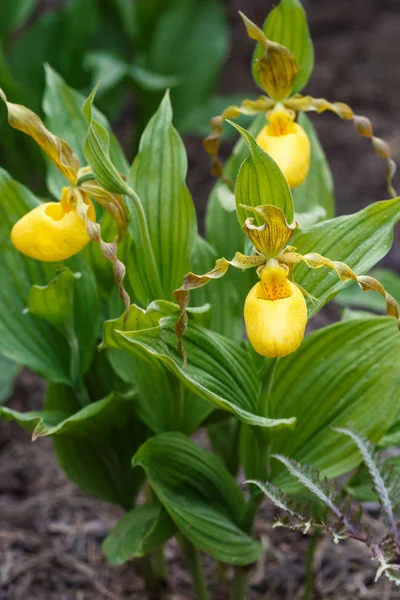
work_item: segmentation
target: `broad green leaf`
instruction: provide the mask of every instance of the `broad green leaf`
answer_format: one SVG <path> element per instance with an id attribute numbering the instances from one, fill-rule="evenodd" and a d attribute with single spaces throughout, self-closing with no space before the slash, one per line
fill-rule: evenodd
<path id="1" fill-rule="evenodd" d="M 377 442 L 392 424 L 398 413 L 397 389 L 400 383 L 399 361 L 400 357 L 400 337 L 395 319 L 388 317 L 380 317 L 339 323 L 322 329 L 306 337 L 299 350 L 292 355 L 277 361 L 269 404 L 269 415 L 274 418 L 282 418 L 292 413 L 297 419 L 295 435 L 288 435 L 285 431 L 279 432 L 273 437 L 271 451 L 293 458 L 303 464 L 311 464 L 329 477 L 335 477 L 355 467 L 360 461 L 360 457 L 353 443 L 344 439 L 338 440 L 338 435 L 330 428 L 351 426 L 373 442 Z M 290 485 L 286 472 L 277 471 L 273 481 L 278 487 Z"/>
<path id="2" fill-rule="evenodd" d="M 377 202 L 356 213 L 321 222 L 307 229 L 300 231 L 293 236 L 291 243 L 302 255 L 312 251 L 331 259 L 344 262 L 359 275 L 368 273 L 370 269 L 386 255 L 392 244 L 394 226 L 400 218 L 400 197 L 392 200 Z M 330 269 L 323 267 L 313 271 L 303 264 L 296 267 L 294 273 L 294 280 L 314 296 L 317 300 L 309 304 L 309 316 L 313 316 L 345 286 L 339 281 L 337 275 Z M 367 295 L 373 292 L 363 292 Z"/>
<path id="3" fill-rule="evenodd" d="M 193 107 L 202 105 L 208 98 L 217 78 L 228 49 L 228 28 L 222 4 L 217 0 L 187 0 L 183 2 L 174 2 L 160 14 L 150 31 L 144 66 L 148 69 L 160 74 L 180 76 L 183 82 L 171 90 L 171 97 L 178 129 L 188 113 Z"/>
<path id="4" fill-rule="evenodd" d="M 143 556 L 154 548 L 163 544 L 175 533 L 176 527 L 166 511 L 159 503 L 154 502 L 135 507 L 120 519 L 104 541 L 102 547 L 104 553 L 107 559 L 112 565 L 117 566 L 123 564 L 133 558 Z"/>
<path id="5" fill-rule="evenodd" d="M 281 0 L 280 4 L 270 12 L 264 24 L 263 30 L 267 38 L 288 48 L 294 56 L 299 67 L 299 70 L 294 83 L 292 93 L 300 92 L 305 86 L 312 72 L 314 64 L 314 53 L 313 46 L 307 22 L 307 17 L 300 0 Z M 264 52 L 259 44 L 255 51 L 253 59 L 253 75 L 257 83 L 259 83 L 254 67 L 255 59 L 260 57 Z"/>
<path id="6" fill-rule="evenodd" d="M 215 423 L 211 423 L 207 429 L 210 442 L 214 453 L 222 462 L 228 471 L 235 477 L 236 477 L 240 462 L 239 455 L 239 440 L 241 427 L 241 423 L 233 416 L 229 416 Z"/>
<path id="7" fill-rule="evenodd" d="M 137 409 L 138 415 L 156 434 L 168 431 L 180 431 L 188 435 L 192 434 L 213 410 L 212 406 L 186 388 L 182 389 L 182 385 L 159 360 L 151 356 L 138 346 L 132 346 L 129 351 L 111 347 L 108 351 L 109 358 L 114 369 L 121 379 L 127 383 L 134 386 L 137 393 Z M 117 319 L 105 322 L 104 342 L 108 345 L 117 345 L 119 336 L 114 333 L 119 330 L 145 329 L 157 325 L 161 314 L 165 314 L 158 309 L 157 305 L 150 305 L 146 311 L 132 305 L 127 316 L 123 315 Z M 177 307 L 172 304 L 172 310 L 177 314 Z"/>
<path id="8" fill-rule="evenodd" d="M 45 65 L 46 81 L 45 93 L 43 99 L 43 107 L 46 117 L 46 124 L 53 133 L 66 140 L 76 153 L 82 166 L 86 166 L 86 160 L 84 154 L 84 147 L 87 134 L 87 122 L 83 114 L 84 96 L 66 84 L 63 78 L 53 69 L 49 65 Z M 121 173 L 127 174 L 129 167 L 122 150 L 116 138 L 111 132 L 109 123 L 102 113 L 93 106 L 93 116 L 110 134 L 110 156 L 113 163 Z M 49 190 L 56 198 L 60 197 L 62 187 L 65 185 L 65 180 L 52 163 L 48 162 L 47 170 L 48 174 L 47 181 Z"/>
<path id="9" fill-rule="evenodd" d="M 190 257 L 195 241 L 197 229 L 194 205 L 185 181 L 187 170 L 187 161 L 185 148 L 179 135 L 172 124 L 172 111 L 168 93 L 166 93 L 159 109 L 148 124 L 142 136 L 138 154 L 133 163 L 129 178 L 129 182 L 141 199 L 147 218 L 150 237 L 155 259 L 159 270 L 165 299 L 172 299 L 172 292 L 181 285 L 183 277 L 190 269 Z"/>
<path id="10" fill-rule="evenodd" d="M 68 383 L 71 376 L 70 372 L 71 350 L 64 335 L 45 320 L 43 310 L 49 315 L 49 307 L 36 310 L 42 316 L 35 316 L 27 311 L 31 286 L 47 286 L 46 296 L 51 295 L 57 273 L 53 264 L 36 261 L 21 254 L 11 245 L 10 232 L 14 223 L 27 212 L 38 205 L 39 201 L 23 186 L 15 181 L 4 171 L 0 170 L 0 193 L 2 200 L 0 204 L 0 245 L 2 252 L 2 261 L 0 261 L 0 276 L 3 283 L 0 287 L 0 352 L 10 359 L 35 371 L 53 381 Z M 66 263 L 78 277 L 74 287 L 73 310 L 73 327 L 70 333 L 74 338 L 73 342 L 75 359 L 79 360 L 78 371 L 82 375 L 89 366 L 99 332 L 100 320 L 100 310 L 95 281 L 90 269 L 77 255 Z M 53 309 L 57 309 L 57 298 L 52 294 Z M 33 295 L 44 293 L 34 288 Z M 75 355 L 78 349 L 81 356 Z"/>
<path id="11" fill-rule="evenodd" d="M 284 176 L 275 162 L 256 142 L 250 133 L 236 124 L 232 124 L 244 138 L 248 146 L 249 154 L 241 167 L 237 178 L 235 191 L 237 215 L 241 227 L 249 215 L 242 206 L 274 205 L 280 208 L 284 213 L 289 224 L 293 221 L 294 216 L 293 199 L 288 185 Z M 261 225 L 260 219 L 255 216 L 255 221 Z"/>
<path id="12" fill-rule="evenodd" d="M 341 305 L 359 307 L 366 310 L 370 310 L 378 312 L 385 312 L 385 303 L 379 295 L 363 293 L 357 284 L 351 284 L 342 291 L 334 300 Z M 378 268 L 371 271 L 369 275 L 379 280 L 386 290 L 400 303 L 400 277 L 388 269 Z"/>
<path id="13" fill-rule="evenodd" d="M 72 390 L 66 386 L 51 385 L 47 393 L 45 411 L 21 413 L 4 407 L 0 409 L 0 417 L 7 421 L 15 420 L 18 424 L 32 433 L 34 439 L 41 437 L 52 437 L 58 460 L 61 466 L 71 480 L 87 493 L 99 499 L 120 505 L 129 510 L 132 506 L 143 482 L 143 477 L 137 472 L 132 472 L 130 465 L 131 456 L 147 437 L 148 431 L 135 415 L 134 400 L 113 395 L 80 409 Z"/>
<path id="14" fill-rule="evenodd" d="M 14 381 L 17 376 L 20 369 L 20 366 L 17 364 L 0 355 L 0 404 L 9 398 L 13 391 Z"/>
<path id="15" fill-rule="evenodd" d="M 0 278 L 2 283 L 0 287 L 0 352 L 9 359 L 28 367 L 51 380 L 68 383 L 69 379 L 69 355 L 68 346 L 62 335 L 44 321 L 24 312 L 27 305 L 29 290 L 32 284 L 45 285 L 55 276 L 54 266 L 27 258 L 13 248 L 10 237 L 11 228 L 16 221 L 39 203 L 33 194 L 26 188 L 12 179 L 4 170 L 0 170 L 0 246 L 2 253 L 0 264 Z"/>
<path id="16" fill-rule="evenodd" d="M 310 141 L 311 147 L 311 156 L 310 169 L 306 179 L 301 185 L 293 190 L 293 196 L 296 219 L 301 227 L 305 226 L 305 221 L 307 214 L 314 213 L 318 221 L 334 217 L 335 209 L 335 204 L 333 184 L 333 180 L 331 172 L 323 150 L 314 127 L 311 121 L 304 112 L 299 114 L 298 122 L 304 129 Z"/>
<path id="17" fill-rule="evenodd" d="M 218 459 L 184 436 L 176 433 L 167 433 L 148 440 L 139 450 L 133 458 L 133 466 L 141 466 L 145 471 L 152 488 L 180 531 L 198 548 L 220 561 L 239 565 L 249 564 L 257 560 L 261 551 L 261 545 L 249 537 L 241 528 L 241 524 L 245 507 L 244 497 L 234 478 L 228 473 Z"/>
<path id="18" fill-rule="evenodd" d="M 151 357 L 156 358 L 191 391 L 217 407 L 232 413 L 245 422 L 263 427 L 291 426 L 295 423 L 291 418 L 275 421 L 259 416 L 257 412 L 259 391 L 259 385 L 257 374 L 246 350 L 236 343 L 191 322 L 185 334 L 184 342 L 188 358 L 188 365 L 184 369 L 182 358 L 178 350 L 175 329 L 177 316 L 160 318 L 158 314 L 159 326 L 150 326 L 146 329 L 126 330 L 113 330 L 113 322 L 106 323 L 104 346 L 115 347 L 135 352 L 140 350 Z"/>

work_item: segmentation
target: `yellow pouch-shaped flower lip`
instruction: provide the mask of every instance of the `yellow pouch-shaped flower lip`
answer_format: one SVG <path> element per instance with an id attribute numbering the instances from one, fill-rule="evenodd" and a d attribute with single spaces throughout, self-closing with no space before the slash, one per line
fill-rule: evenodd
<path id="1" fill-rule="evenodd" d="M 90 240 L 84 221 L 78 214 L 75 205 L 70 203 L 69 197 L 74 193 L 68 188 L 64 188 L 61 201 L 44 203 L 36 207 L 20 219 L 14 226 L 11 232 L 11 240 L 17 250 L 29 257 L 42 261 L 53 262 L 64 260 L 74 255 L 84 248 Z M 84 201 L 89 204 L 88 215 L 93 222 L 96 218 L 95 210 L 91 201 L 86 197 Z"/>
<path id="2" fill-rule="evenodd" d="M 309 139 L 303 128 L 298 124 L 288 119 L 285 123 L 284 113 L 277 112 L 274 116 L 270 115 L 270 123 L 263 128 L 256 137 L 257 144 L 272 157 L 279 167 L 284 175 L 291 189 L 299 186 L 306 179 L 310 166 L 311 148 Z"/>
<path id="3" fill-rule="evenodd" d="M 303 340 L 307 321 L 307 308 L 303 294 L 297 286 L 287 279 L 287 273 L 280 266 L 270 268 L 266 267 L 261 274 L 261 281 L 254 285 L 247 296 L 244 308 L 244 316 L 247 334 L 250 342 L 256 352 L 263 356 L 270 357 L 283 357 L 297 350 Z"/>

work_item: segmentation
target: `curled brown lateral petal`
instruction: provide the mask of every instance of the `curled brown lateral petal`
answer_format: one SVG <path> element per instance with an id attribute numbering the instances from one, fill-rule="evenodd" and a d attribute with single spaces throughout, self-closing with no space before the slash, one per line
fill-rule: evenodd
<path id="1" fill-rule="evenodd" d="M 290 99 L 284 101 L 284 105 L 296 111 L 315 111 L 319 113 L 329 110 L 333 112 L 343 119 L 348 120 L 353 120 L 356 132 L 363 137 L 370 138 L 375 153 L 386 161 L 386 167 L 385 178 L 389 195 L 393 198 L 398 197 L 392 183 L 396 170 L 396 164 L 392 158 L 389 146 L 384 140 L 374 135 L 371 122 L 367 117 L 354 114 L 353 110 L 346 104 L 339 102 L 331 103 L 325 99 L 321 98 L 314 98 L 310 96 L 305 96 L 297 95 Z"/>
<path id="2" fill-rule="evenodd" d="M 47 129 L 40 118 L 31 110 L 21 105 L 8 102 L 4 93 L 0 88 L 0 97 L 6 105 L 8 116 L 8 121 L 10 126 L 32 137 L 34 140 L 48 156 L 60 171 L 72 184 L 76 183 L 78 171 L 80 167 L 78 158 L 68 144 L 62 139 L 57 137 Z"/>
<path id="3" fill-rule="evenodd" d="M 224 257 L 217 260 L 213 269 L 204 274 L 198 275 L 191 272 L 185 275 L 182 286 L 174 291 L 174 296 L 180 308 L 180 315 L 175 327 L 178 343 L 178 348 L 184 360 L 184 368 L 187 362 L 187 357 L 182 340 L 188 324 L 188 319 L 186 311 L 189 301 L 189 291 L 204 286 L 214 279 L 218 279 L 224 276 L 228 270 L 230 266 L 240 269 L 245 269 L 258 267 L 265 263 L 265 257 L 259 255 L 247 256 L 237 252 L 232 260 L 228 261 Z"/>
<path id="4" fill-rule="evenodd" d="M 93 199 L 106 209 L 113 218 L 118 228 L 119 233 L 118 240 L 119 242 L 122 238 L 128 225 L 128 216 L 122 195 L 114 194 L 105 190 L 94 180 L 88 180 L 90 181 L 85 181 L 79 186 L 81 190 L 88 194 Z"/>
<path id="5" fill-rule="evenodd" d="M 397 301 L 385 289 L 379 281 L 372 277 L 368 276 L 357 276 L 351 268 L 343 262 L 337 261 L 333 261 L 316 253 L 308 253 L 304 255 L 294 252 L 287 252 L 278 257 L 279 261 L 289 266 L 303 261 L 309 267 L 315 269 L 325 266 L 335 270 L 341 281 L 355 280 L 363 291 L 376 291 L 382 295 L 386 303 L 386 311 L 388 315 L 396 318 L 400 330 L 399 307 Z"/>
<path id="6" fill-rule="evenodd" d="M 248 34 L 250 38 L 260 43 L 264 50 L 264 55 L 256 60 L 255 68 L 258 70 L 261 84 L 264 89 L 271 98 L 276 101 L 282 101 L 290 95 L 299 67 L 293 54 L 288 48 L 280 44 L 267 39 L 263 31 L 242 13 L 239 11 L 245 25 Z"/>
<path id="7" fill-rule="evenodd" d="M 261 217 L 264 222 L 261 226 L 254 225 L 254 217 L 247 218 L 242 228 L 253 244 L 258 251 L 268 258 L 275 257 L 286 247 L 298 225 L 295 221 L 291 224 L 288 224 L 285 216 L 282 210 L 278 207 L 271 205 L 262 205 L 253 207 L 242 205 L 244 209 L 252 212 Z"/>
<path id="8" fill-rule="evenodd" d="M 219 156 L 220 140 L 223 133 L 223 128 L 224 122 L 228 119 L 235 119 L 241 115 L 248 115 L 252 116 L 263 112 L 267 112 L 274 105 L 274 101 L 264 96 L 260 96 L 257 100 L 253 101 L 248 99 L 243 100 L 241 106 L 230 105 L 221 114 L 214 117 L 210 120 L 211 132 L 203 141 L 203 146 L 207 153 L 212 159 L 211 167 L 210 171 L 212 175 L 223 178 L 223 164 Z"/>
<path id="9" fill-rule="evenodd" d="M 101 226 L 96 222 L 91 221 L 88 217 L 88 207 L 89 209 L 88 195 L 76 187 L 74 190 L 77 200 L 77 211 L 80 217 L 85 220 L 86 230 L 91 240 L 99 244 L 103 256 L 112 263 L 113 267 L 114 277 L 119 290 L 119 294 L 127 310 L 130 305 L 130 298 L 123 285 L 123 280 L 126 273 L 126 266 L 117 258 L 117 240 L 110 242 L 105 242 L 101 236 Z"/>

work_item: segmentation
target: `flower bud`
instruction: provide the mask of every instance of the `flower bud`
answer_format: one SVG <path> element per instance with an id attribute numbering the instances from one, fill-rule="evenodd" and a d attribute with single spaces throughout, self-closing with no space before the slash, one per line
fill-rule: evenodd
<path id="1" fill-rule="evenodd" d="M 268 261 L 275 263 L 271 266 L 267 265 L 261 273 L 261 281 L 253 286 L 246 298 L 244 309 L 244 318 L 248 337 L 255 351 L 265 357 L 283 357 L 297 350 L 303 340 L 307 319 L 307 308 L 303 294 L 296 285 L 287 279 L 287 272 L 275 261 Z"/>
<path id="2" fill-rule="evenodd" d="M 270 155 L 278 165 L 285 177 L 291 190 L 300 185 L 306 179 L 310 165 L 310 143 L 307 135 L 302 127 L 293 121 L 293 117 L 287 110 L 273 110 L 269 116 L 269 124 L 264 127 L 259 133 L 256 139 L 257 144 Z"/>
<path id="3" fill-rule="evenodd" d="M 84 221 L 77 213 L 76 204 L 72 202 L 73 196 L 69 188 L 63 188 L 61 202 L 49 202 L 41 204 L 22 217 L 14 226 L 11 232 L 11 240 L 15 247 L 22 253 L 34 259 L 50 262 L 60 261 L 69 258 L 84 248 L 90 240 Z M 88 214 L 90 220 L 95 221 L 96 217 L 95 210 L 91 201 L 87 199 L 89 205 Z"/>

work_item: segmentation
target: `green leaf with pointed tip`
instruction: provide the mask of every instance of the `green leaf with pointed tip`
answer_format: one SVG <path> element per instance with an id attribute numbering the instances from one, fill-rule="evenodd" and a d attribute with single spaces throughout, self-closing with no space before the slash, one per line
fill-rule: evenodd
<path id="1" fill-rule="evenodd" d="M 70 269 L 66 268 L 58 272 L 55 278 L 45 286 L 33 285 L 29 291 L 28 302 L 28 308 L 29 312 L 48 321 L 53 326 L 64 334 L 73 327 L 73 298 L 75 285 L 81 277 L 81 273 L 73 273 Z"/>
<path id="2" fill-rule="evenodd" d="M 122 565 L 129 560 L 136 557 L 140 557 L 146 554 L 154 548 L 163 544 L 176 532 L 176 526 L 160 503 L 154 503 L 137 506 L 126 514 L 120 519 L 104 541 L 102 547 L 105 556 L 110 563 L 114 566 Z"/>
<path id="3" fill-rule="evenodd" d="M 0 404 L 9 398 L 12 393 L 15 379 L 16 378 L 21 367 L 17 364 L 0 355 Z"/>
<path id="4" fill-rule="evenodd" d="M 400 197 L 392 200 L 377 202 L 356 213 L 321 222 L 307 229 L 296 232 L 290 243 L 303 255 L 309 252 L 315 252 L 333 260 L 344 262 L 355 271 L 357 275 L 365 274 L 388 253 L 391 247 L 393 238 L 393 228 L 400 218 Z M 296 267 L 294 273 L 294 280 L 316 298 L 315 302 L 309 303 L 309 317 L 313 316 L 344 287 L 344 283 L 340 282 L 335 272 L 325 267 L 313 270 L 302 264 Z M 364 292 L 364 294 L 373 294 L 373 292 Z"/>
<path id="5" fill-rule="evenodd" d="M 183 369 L 182 358 L 177 348 L 175 329 L 177 317 L 159 317 L 159 326 L 148 325 L 148 329 L 125 330 L 113 330 L 113 322 L 106 323 L 104 345 L 110 347 L 115 347 L 135 352 L 139 349 L 146 354 L 157 359 L 190 390 L 217 407 L 235 414 L 242 421 L 263 427 L 294 426 L 294 419 L 288 418 L 277 421 L 268 419 L 257 414 L 259 390 L 259 384 L 256 371 L 248 354 L 240 345 L 191 322 L 185 334 L 184 342 L 188 358 L 188 365 Z"/>
<path id="6" fill-rule="evenodd" d="M 394 421 L 398 413 L 397 390 L 400 384 L 400 372 L 398 367 L 400 358 L 400 337 L 395 319 L 388 317 L 381 317 L 343 322 L 324 328 L 306 337 L 299 349 L 293 354 L 277 361 L 274 373 L 274 382 L 269 400 L 270 417 L 281 418 L 289 414 L 297 418 L 296 435 L 289 435 L 283 430 L 277 433 L 272 440 L 271 452 L 282 454 L 295 459 L 303 464 L 310 464 L 329 477 L 335 477 L 352 469 L 360 462 L 360 455 L 350 440 L 338 440 L 338 436 L 331 428 L 352 426 L 373 442 L 377 442 Z M 284 471 L 276 470 L 273 477 L 275 486 L 289 489 L 292 484 Z"/>
<path id="7" fill-rule="evenodd" d="M 244 532 L 241 527 L 245 505 L 244 497 L 236 481 L 229 474 L 217 458 L 198 446 L 185 436 L 174 433 L 166 433 L 151 439 L 142 446 L 133 458 L 133 466 L 141 466 L 145 471 L 152 488 L 182 534 L 198 548 L 220 561 L 238 565 L 249 564 L 257 560 L 261 551 L 261 545 Z"/>
<path id="8" fill-rule="evenodd" d="M 155 259 L 159 270 L 165 299 L 172 299 L 172 292 L 182 284 L 183 277 L 190 269 L 190 256 L 195 242 L 197 230 L 196 216 L 193 202 L 185 182 L 187 170 L 187 161 L 185 148 L 178 133 L 172 124 L 172 110 L 168 92 L 166 93 L 158 110 L 148 124 L 142 136 L 139 148 L 139 152 L 134 161 L 129 176 L 129 182 L 141 199 L 147 218 L 150 237 Z M 133 243 L 137 236 L 133 235 Z"/>
<path id="9" fill-rule="evenodd" d="M 51 66 L 45 64 L 46 86 L 43 101 L 43 109 L 46 116 L 46 125 L 53 133 L 67 141 L 77 155 L 82 167 L 87 163 L 84 154 L 84 147 L 87 134 L 87 122 L 82 111 L 85 100 L 83 95 L 68 85 L 64 80 Z M 105 116 L 93 106 L 93 116 L 110 134 L 110 157 L 112 162 L 121 173 L 127 174 L 129 167 L 119 143 L 110 130 L 110 126 Z M 47 160 L 47 184 L 50 191 L 56 198 L 60 198 L 61 190 L 66 184 L 65 179 L 51 162 Z"/>
<path id="10" fill-rule="evenodd" d="M 305 181 L 299 186 L 293 190 L 293 196 L 296 220 L 299 222 L 300 227 L 304 227 L 304 222 L 308 214 L 313 213 L 318 221 L 334 217 L 335 209 L 335 202 L 332 175 L 325 154 L 321 145 L 314 127 L 311 121 L 305 113 L 299 113 L 298 124 L 303 127 L 310 141 L 311 149 L 311 159 L 309 172 Z"/>
<path id="11" fill-rule="evenodd" d="M 275 162 L 256 142 L 253 136 L 243 128 L 232 122 L 231 124 L 236 128 L 245 140 L 250 153 L 241 166 L 237 179 L 235 192 L 237 216 L 241 227 L 250 214 L 242 206 L 274 205 L 280 208 L 284 213 L 289 224 L 293 222 L 294 215 L 293 198 L 285 177 Z M 256 224 L 263 224 L 258 216 L 254 217 Z"/>
<path id="12" fill-rule="evenodd" d="M 0 409 L 0 417 L 7 421 L 14 421 L 33 434 L 33 440 L 42 437 L 52 437 L 58 461 L 70 479 L 88 494 L 105 501 L 120 505 L 127 509 L 132 507 L 143 482 L 143 478 L 139 472 L 132 472 L 130 465 L 132 455 L 148 436 L 148 429 L 136 418 L 134 400 L 113 395 L 80 409 L 72 389 L 66 386 L 52 385 L 47 390 L 45 410 L 22 413 L 4 407 Z"/>
<path id="13" fill-rule="evenodd" d="M 299 67 L 299 70 L 295 79 L 292 91 L 293 94 L 299 92 L 305 87 L 312 72 L 314 64 L 314 50 L 308 26 L 306 13 L 303 8 L 300 0 L 281 0 L 280 4 L 270 12 L 263 26 L 263 30 L 267 38 L 288 48 L 294 56 Z M 253 75 L 256 82 L 260 85 L 258 76 L 255 67 L 255 61 L 263 55 L 263 50 L 260 44 L 258 44 L 253 57 L 252 65 Z"/>
<path id="14" fill-rule="evenodd" d="M 127 191 L 127 187 L 122 177 L 112 159 L 110 151 L 110 133 L 103 124 L 99 122 L 94 112 L 93 103 L 97 90 L 97 86 L 86 100 L 83 106 L 83 114 L 89 126 L 84 147 L 84 154 L 88 162 L 92 168 L 96 179 L 100 185 L 110 192 L 118 194 L 125 194 Z"/>

